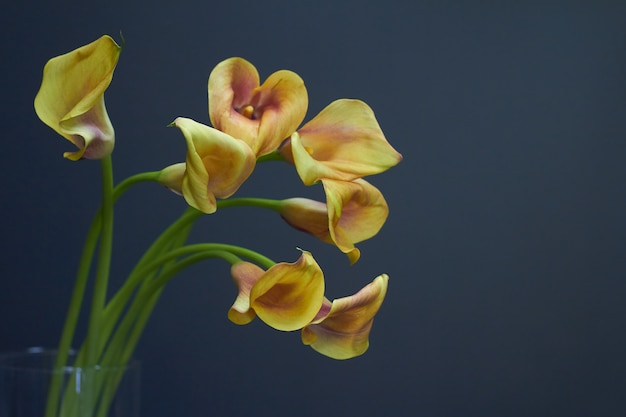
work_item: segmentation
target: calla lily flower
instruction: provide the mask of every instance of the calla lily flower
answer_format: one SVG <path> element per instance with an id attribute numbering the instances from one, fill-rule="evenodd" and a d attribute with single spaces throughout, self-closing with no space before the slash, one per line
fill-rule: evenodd
<path id="1" fill-rule="evenodd" d="M 232 265 L 231 274 L 239 290 L 238 297 L 228 313 L 229 320 L 237 324 L 247 324 L 257 315 L 264 322 L 275 329 L 283 331 L 291 331 L 300 329 L 312 321 L 322 306 L 324 290 L 324 278 L 322 270 L 309 252 L 304 251 L 298 261 L 294 263 L 278 263 L 266 271 L 251 263 L 243 262 Z"/>
<path id="2" fill-rule="evenodd" d="M 374 317 L 378 311 L 385 297 L 388 285 L 388 278 L 387 274 L 382 274 L 354 295 L 330 301 L 325 299 L 322 307 L 313 322 L 302 329 L 301 335 L 303 343 L 310 346 L 319 353 L 332 358 L 340 360 L 352 358 L 363 354 L 369 348 L 369 334 L 371 330 Z"/>
<path id="3" fill-rule="evenodd" d="M 177 163 L 169 166 L 161 170 L 156 180 L 161 184 L 165 186 L 175 193 L 179 195 L 183 195 L 182 189 L 183 187 L 183 179 L 186 172 L 186 163 Z"/>
<path id="4" fill-rule="evenodd" d="M 217 130 L 190 119 L 178 117 L 172 124 L 179 128 L 185 137 L 188 146 L 185 171 L 182 180 L 181 192 L 189 205 L 207 214 L 214 213 L 216 209 L 216 198 L 227 198 L 234 194 L 250 175 L 253 172 L 256 160 L 252 151 L 246 143 Z M 173 179 L 170 183 L 175 186 L 176 182 Z"/>
<path id="5" fill-rule="evenodd" d="M 211 122 L 215 128 L 244 141 L 251 147 L 257 157 L 273 152 L 282 141 L 294 132 L 303 120 L 306 114 L 308 103 L 307 92 L 303 81 L 296 73 L 286 70 L 281 70 L 273 73 L 260 86 L 260 77 L 255 67 L 245 59 L 234 57 L 221 62 L 214 68 L 209 77 L 208 85 L 209 114 Z"/>
<path id="6" fill-rule="evenodd" d="M 349 181 L 366 176 L 380 173 L 396 165 L 402 160 L 402 156 L 387 141 L 379 125 L 371 108 L 365 103 L 359 100 L 341 99 L 333 102 L 296 132 L 280 146 L 279 152 L 286 160 L 294 163 L 300 177 L 305 185 L 310 185 L 324 178 L 345 181 Z"/>
<path id="7" fill-rule="evenodd" d="M 88 159 L 101 159 L 111 154 L 114 146 L 114 130 L 105 107 L 104 94 L 111 82 L 121 49 L 111 37 L 105 35 L 93 42 L 63 55 L 50 59 L 44 67 L 42 83 L 34 103 L 35 110 L 39 118 L 46 124 L 77 147 L 77 151 L 64 153 L 64 157 L 71 160 Z"/>
<path id="8" fill-rule="evenodd" d="M 326 194 L 326 204 L 313 200 L 302 198 L 294 198 L 281 201 L 280 213 L 287 223 L 296 228 L 312 235 L 327 243 L 335 244 L 341 251 L 347 254 L 353 265 L 360 257 L 360 252 L 353 244 L 369 239 L 376 235 L 385 223 L 389 212 L 388 206 L 381 192 L 367 181 L 360 179 L 348 182 L 323 179 L 322 183 Z"/>

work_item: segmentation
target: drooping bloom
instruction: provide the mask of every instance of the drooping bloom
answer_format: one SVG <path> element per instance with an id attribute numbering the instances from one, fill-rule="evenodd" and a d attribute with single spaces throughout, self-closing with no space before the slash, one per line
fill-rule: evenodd
<path id="1" fill-rule="evenodd" d="M 367 181 L 360 179 L 352 181 L 339 181 L 323 179 L 322 183 L 326 194 L 326 203 L 304 198 L 294 198 L 281 201 L 280 213 L 287 223 L 299 230 L 306 232 L 325 242 L 336 245 L 341 251 L 347 254 L 352 264 L 360 258 L 360 251 L 353 245 L 375 236 L 383 226 L 388 216 L 389 211 L 388 206 L 381 192 Z"/>
<path id="2" fill-rule="evenodd" d="M 234 194 L 253 171 L 256 159 L 252 151 L 246 143 L 217 130 L 190 119 L 179 117 L 172 123 L 182 131 L 187 143 L 187 149 L 186 166 L 182 180 L 182 194 L 189 205 L 205 213 L 209 214 L 216 211 L 216 198 L 227 198 Z"/>
<path id="3" fill-rule="evenodd" d="M 88 159 L 101 159 L 111 154 L 114 146 L 114 130 L 105 107 L 104 94 L 111 82 L 121 49 L 111 37 L 105 35 L 93 42 L 63 55 L 50 59 L 44 67 L 42 83 L 34 103 L 36 113 L 43 122 L 76 146 L 79 150 L 72 152 L 65 152 L 63 156 L 71 160 Z"/>
<path id="4" fill-rule="evenodd" d="M 387 141 L 379 125 L 371 108 L 365 103 L 359 100 L 341 99 L 333 102 L 284 142 L 279 151 L 285 159 L 295 164 L 296 170 L 305 185 L 310 185 L 324 178 L 345 181 L 349 181 L 369 175 L 381 173 L 399 163 L 403 158 Z"/>
<path id="5" fill-rule="evenodd" d="M 308 103 L 307 92 L 303 81 L 296 73 L 286 70 L 281 70 L 273 73 L 260 86 L 260 77 L 255 67 L 249 61 L 236 57 L 220 62 L 209 75 L 208 88 L 209 114 L 211 122 L 215 128 L 244 141 L 250 146 L 257 157 L 274 151 L 282 141 L 294 132 L 303 120 L 306 114 Z"/>
<path id="6" fill-rule="evenodd" d="M 283 331 L 291 331 L 300 329 L 312 321 L 322 306 L 324 290 L 324 278 L 322 270 L 309 252 L 304 251 L 298 261 L 291 263 L 278 263 L 266 271 L 255 265 L 247 262 L 243 262 L 233 265 L 231 269 L 231 275 L 239 290 L 238 297 L 229 311 L 228 316 L 231 321 L 237 324 L 247 324 L 256 316 L 273 328 Z"/>
<path id="7" fill-rule="evenodd" d="M 386 294 L 388 283 L 388 277 L 385 273 L 376 278 L 369 284 L 352 296 L 336 299 L 331 302 L 325 299 L 322 307 L 313 322 L 302 329 L 301 337 L 304 344 L 309 345 L 318 352 L 329 357 L 340 360 L 352 358 L 362 354 L 369 348 L 369 334 L 372 328 L 373 320 L 381 305 Z"/>

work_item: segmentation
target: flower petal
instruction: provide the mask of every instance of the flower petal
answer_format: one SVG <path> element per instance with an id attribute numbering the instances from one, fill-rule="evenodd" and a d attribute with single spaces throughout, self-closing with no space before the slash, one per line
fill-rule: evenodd
<path id="1" fill-rule="evenodd" d="M 296 229 L 310 234 L 327 243 L 334 243 L 330 234 L 327 208 L 325 203 L 307 198 L 289 198 L 281 201 L 279 212 L 281 216 L 288 224 Z"/>
<path id="2" fill-rule="evenodd" d="M 306 115 L 308 100 L 306 89 L 302 80 L 296 73 L 286 70 L 281 70 L 271 74 L 263 84 L 259 86 L 260 79 L 256 68 L 245 59 L 234 57 L 226 60 L 217 65 L 211 73 L 208 82 L 209 114 L 211 122 L 215 128 L 244 141 L 252 148 L 256 156 L 261 156 L 274 151 L 283 140 L 295 131 Z"/>
<path id="3" fill-rule="evenodd" d="M 233 323 L 241 325 L 250 323 L 256 317 L 256 313 L 250 307 L 250 292 L 252 288 L 265 272 L 263 269 L 254 264 L 247 262 L 241 262 L 231 266 L 231 275 L 239 291 L 238 295 L 228 313 L 228 317 Z"/>
<path id="4" fill-rule="evenodd" d="M 282 218 L 292 227 L 310 234 L 327 243 L 334 244 L 343 252 L 347 254 L 353 265 L 360 257 L 360 251 L 353 245 L 376 235 L 385 223 L 389 212 L 388 206 L 381 192 L 375 187 L 364 180 L 360 179 L 349 181 L 322 180 L 326 196 L 326 204 L 317 201 L 304 198 L 292 198 L 281 201 L 279 212 Z"/>
<path id="5" fill-rule="evenodd" d="M 304 344 L 309 345 L 318 352 L 329 357 L 340 360 L 352 358 L 362 354 L 369 348 L 369 337 L 374 317 L 378 311 L 385 297 L 388 285 L 388 278 L 387 274 L 382 274 L 354 295 L 334 300 L 328 310 L 328 304 L 321 310 L 328 311 L 326 315 L 320 314 L 316 320 L 302 329 L 301 337 Z"/>
<path id="6" fill-rule="evenodd" d="M 104 94 L 111 82 L 121 49 L 111 37 L 105 35 L 93 42 L 63 55 L 50 59 L 44 68 L 42 83 L 34 103 L 36 113 L 43 122 L 74 144 L 79 150 L 74 152 L 67 152 L 63 155 L 70 160 L 87 159 L 101 159 L 111 154 L 114 146 L 114 131 L 105 107 Z"/>
<path id="7" fill-rule="evenodd" d="M 323 178 L 348 181 L 365 176 L 380 173 L 399 163 L 403 157 L 387 141 L 370 107 L 362 101 L 357 100 L 341 99 L 333 102 L 324 109 L 314 118 L 292 135 L 290 139 L 280 150 L 287 160 L 293 160 L 299 175 L 305 185 L 310 185 Z"/>
<path id="8" fill-rule="evenodd" d="M 178 117 L 173 124 L 181 130 L 187 142 L 188 149 L 186 161 L 186 169 L 182 184 L 182 193 L 189 205 L 205 213 L 212 213 L 216 211 L 216 198 L 227 198 L 233 195 L 254 170 L 255 162 L 254 154 L 246 143 L 217 130 L 190 119 Z"/>
<path id="9" fill-rule="evenodd" d="M 251 101 L 253 92 L 260 84 L 259 74 L 252 64 L 243 58 L 233 57 L 220 62 L 212 71 L 208 80 L 208 100 L 209 116 L 212 124 L 215 128 L 244 141 L 252 148 L 257 136 L 259 121 L 240 114 Z"/>
<path id="10" fill-rule="evenodd" d="M 183 180 L 186 170 L 186 163 L 177 163 L 169 166 L 161 170 L 157 179 L 159 183 L 165 186 L 178 195 L 182 195 L 182 188 Z"/>
<path id="11" fill-rule="evenodd" d="M 359 259 L 360 253 L 353 245 L 376 235 L 385 223 L 389 213 L 388 206 L 381 192 L 367 181 L 360 179 L 348 182 L 324 179 L 322 181 L 326 195 L 330 237 L 337 247 L 349 256 L 352 264 Z"/>
<path id="12" fill-rule="evenodd" d="M 255 283 L 250 292 L 250 304 L 260 319 L 270 326 L 278 330 L 289 331 L 300 329 L 311 321 L 322 306 L 324 289 L 324 278 L 322 270 L 309 252 L 304 251 L 298 261 L 294 263 L 280 263 L 267 270 L 265 274 Z"/>

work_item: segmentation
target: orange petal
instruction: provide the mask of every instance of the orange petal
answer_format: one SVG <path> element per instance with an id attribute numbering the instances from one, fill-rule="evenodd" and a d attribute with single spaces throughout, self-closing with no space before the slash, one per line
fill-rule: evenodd
<path id="1" fill-rule="evenodd" d="M 388 278 L 387 274 L 382 274 L 354 295 L 334 300 L 329 308 L 324 309 L 327 314 L 319 314 L 315 321 L 302 329 L 301 337 L 304 344 L 309 345 L 318 352 L 329 357 L 340 360 L 352 358 L 362 354 L 369 348 L 369 334 L 372 328 L 373 320 L 381 305 L 386 294 L 388 283 Z"/>
<path id="2" fill-rule="evenodd" d="M 308 96 L 302 79 L 294 72 L 283 70 L 271 74 L 263 84 L 259 85 L 259 76 L 255 66 L 241 58 L 230 58 L 217 65 L 210 75 L 208 84 L 209 114 L 212 124 L 218 129 L 232 136 L 245 141 L 253 150 L 256 156 L 261 156 L 274 151 L 283 140 L 295 131 L 304 118 L 308 104 Z"/>
<path id="3" fill-rule="evenodd" d="M 231 275 L 239 291 L 236 299 L 228 313 L 228 317 L 233 323 L 241 325 L 250 323 L 256 316 L 255 312 L 250 307 L 250 292 L 252 288 L 265 272 L 263 269 L 254 264 L 247 262 L 241 262 L 231 266 Z"/>
<path id="4" fill-rule="evenodd" d="M 399 163 L 403 157 L 387 142 L 370 107 L 362 101 L 356 100 L 343 99 L 335 101 L 322 110 L 319 114 L 291 136 L 291 152 L 298 173 L 304 184 L 309 185 L 323 178 L 348 181 L 365 176 L 380 173 Z M 287 151 L 287 146 L 282 151 Z"/>
<path id="5" fill-rule="evenodd" d="M 324 179 L 322 181 L 326 195 L 330 237 L 338 248 L 348 255 L 352 263 L 356 262 L 361 254 L 353 245 L 376 235 L 385 223 L 389 213 L 388 206 L 381 192 L 367 181 L 360 179 L 348 182 Z"/>

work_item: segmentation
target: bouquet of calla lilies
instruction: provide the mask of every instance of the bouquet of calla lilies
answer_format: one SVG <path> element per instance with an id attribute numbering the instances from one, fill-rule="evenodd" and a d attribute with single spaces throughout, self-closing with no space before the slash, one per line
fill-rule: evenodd
<path id="1" fill-rule="evenodd" d="M 276 211 L 288 225 L 339 248 L 353 265 L 361 255 L 355 244 L 375 236 L 386 221 L 389 208 L 381 192 L 362 178 L 388 170 L 403 158 L 387 141 L 370 107 L 360 100 L 337 99 L 303 125 L 309 101 L 304 81 L 294 71 L 278 70 L 261 83 L 256 67 L 238 56 L 218 63 L 208 78 L 208 113 L 211 126 L 181 116 L 169 125 L 178 128 L 187 145 L 185 160 L 153 172 L 138 173 L 114 185 L 112 157 L 116 137 L 105 106 L 104 94 L 110 84 L 122 49 L 109 35 L 51 60 L 44 67 L 42 84 L 34 102 L 37 115 L 45 124 L 75 145 L 76 150 L 63 154 L 68 160 L 100 160 L 102 173 L 102 201 L 86 237 L 75 285 L 58 349 L 57 366 L 63 366 L 75 337 L 75 331 L 87 288 L 91 289 L 86 336 L 79 346 L 75 366 L 124 365 L 129 361 L 146 323 L 168 281 L 189 266 L 210 258 L 222 259 L 231 265 L 231 276 L 238 290 L 227 318 L 242 326 L 257 317 L 269 326 L 280 331 L 300 331 L 302 342 L 322 354 L 335 359 L 347 359 L 361 355 L 368 349 L 370 328 L 387 292 L 388 275 L 380 275 L 354 295 L 331 300 L 325 297 L 324 273 L 310 252 L 303 250 L 295 263 L 275 262 L 255 250 L 221 243 L 190 243 L 186 240 L 196 219 L 235 206 L 257 207 Z M 121 286 L 113 292 L 108 288 L 112 249 L 113 212 L 116 199 L 141 182 L 157 182 L 185 198 L 185 211 L 151 244 Z M 326 202 L 296 196 L 282 200 L 233 196 L 254 170 L 256 164 L 278 161 L 292 165 L 305 186 L 322 184 Z M 60 398 L 52 385 L 47 417 L 57 416 Z M 114 381 L 100 385 L 114 390 Z"/>

